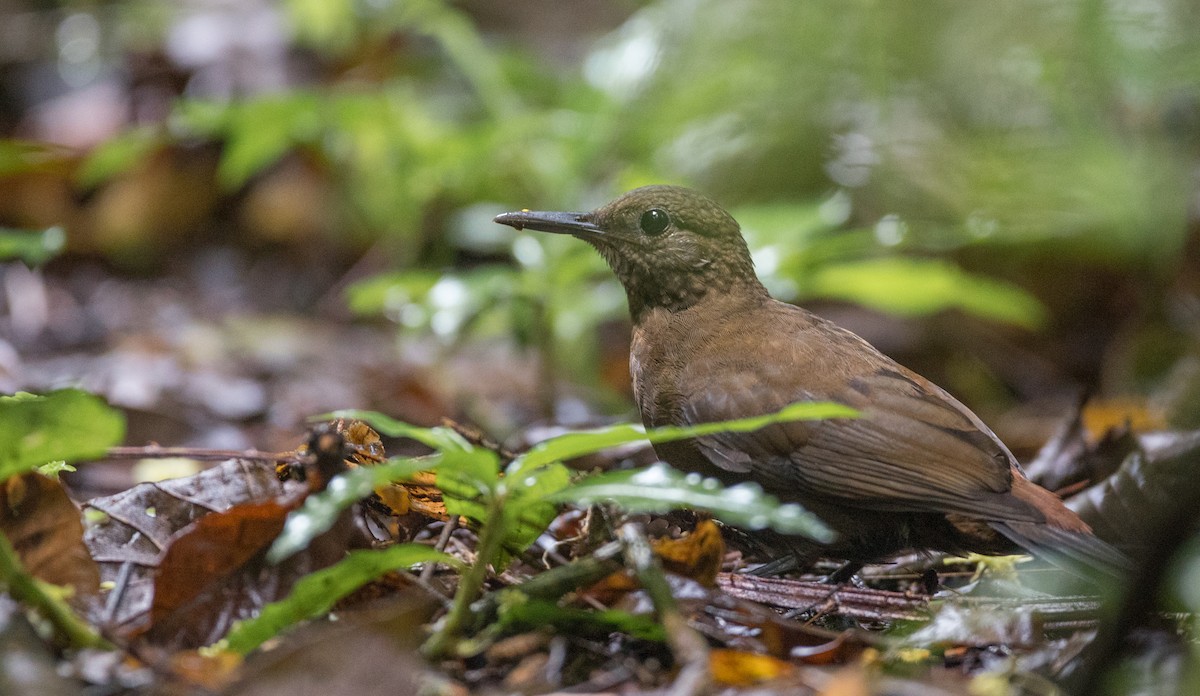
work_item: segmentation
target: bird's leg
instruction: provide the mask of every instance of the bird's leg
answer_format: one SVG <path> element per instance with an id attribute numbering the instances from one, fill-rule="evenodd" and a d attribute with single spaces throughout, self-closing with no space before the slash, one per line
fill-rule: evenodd
<path id="1" fill-rule="evenodd" d="M 926 569 L 921 575 L 919 582 L 921 588 L 924 594 L 931 596 L 936 593 L 940 584 L 940 580 L 936 569 L 931 567 Z"/>
<path id="2" fill-rule="evenodd" d="M 843 565 L 832 573 L 825 577 L 822 582 L 833 585 L 840 585 L 851 581 L 864 567 L 863 563 L 855 561 L 848 561 Z"/>

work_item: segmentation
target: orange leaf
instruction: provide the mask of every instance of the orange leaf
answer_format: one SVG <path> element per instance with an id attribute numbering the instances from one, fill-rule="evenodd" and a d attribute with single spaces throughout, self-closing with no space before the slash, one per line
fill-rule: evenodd
<path id="1" fill-rule="evenodd" d="M 748 686 L 780 677 L 790 673 L 795 667 L 791 664 L 771 656 L 728 649 L 715 649 L 710 652 L 709 662 L 712 678 L 718 683 L 729 686 Z"/>
<path id="2" fill-rule="evenodd" d="M 1100 439 L 1110 430 L 1128 427 L 1135 433 L 1167 429 L 1166 416 L 1161 407 L 1154 407 L 1143 398 L 1127 396 L 1092 400 L 1085 405 L 1081 415 L 1083 423 L 1093 439 Z"/>
<path id="3" fill-rule="evenodd" d="M 714 587 L 725 555 L 725 546 L 719 528 L 711 519 L 704 519 L 699 522 L 690 534 L 679 539 L 664 539 L 656 541 L 652 544 L 654 551 L 668 571 L 691 578 L 707 587 Z"/>

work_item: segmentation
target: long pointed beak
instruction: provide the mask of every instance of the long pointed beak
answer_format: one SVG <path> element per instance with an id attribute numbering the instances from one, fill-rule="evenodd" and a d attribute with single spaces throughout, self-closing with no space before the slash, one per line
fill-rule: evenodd
<path id="1" fill-rule="evenodd" d="M 591 236 L 602 234 L 603 230 L 589 220 L 587 213 L 527 211 L 521 211 L 501 214 L 495 217 L 494 222 L 513 227 L 519 230 L 526 229 L 559 234 L 569 234 L 577 236 Z"/>

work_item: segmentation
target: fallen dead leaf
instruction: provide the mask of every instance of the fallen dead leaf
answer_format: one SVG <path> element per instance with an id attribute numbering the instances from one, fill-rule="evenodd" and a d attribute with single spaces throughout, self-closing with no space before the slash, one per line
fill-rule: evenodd
<path id="1" fill-rule="evenodd" d="M 92 597 L 99 592 L 99 571 L 83 543 L 83 528 L 78 511 L 58 481 L 34 472 L 8 479 L 0 487 L 0 532 L 6 535 L 18 553 L 23 565 L 34 577 L 52 584 L 72 587 L 78 595 Z"/>
<path id="2" fill-rule="evenodd" d="M 712 676 L 717 683 L 727 686 L 747 686 L 775 679 L 788 674 L 795 668 L 792 664 L 768 655 L 725 649 L 714 649 L 709 652 L 709 663 Z"/>
<path id="3" fill-rule="evenodd" d="M 725 545 L 718 527 L 711 519 L 704 519 L 699 522 L 691 533 L 679 539 L 661 539 L 652 543 L 653 550 L 668 571 L 694 579 L 706 587 L 714 587 L 725 555 Z"/>

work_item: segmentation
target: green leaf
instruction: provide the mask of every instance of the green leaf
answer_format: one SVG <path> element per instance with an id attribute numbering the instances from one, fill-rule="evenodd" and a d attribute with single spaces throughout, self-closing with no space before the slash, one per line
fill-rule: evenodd
<path id="1" fill-rule="evenodd" d="M 504 555 L 501 559 L 487 559 L 499 568 L 506 566 L 511 555 L 519 554 L 531 545 L 547 528 L 557 515 L 559 506 L 549 498 L 570 486 L 571 470 L 559 463 L 555 463 L 526 474 L 521 480 L 505 477 L 500 494 L 507 494 L 500 523 L 504 525 L 502 546 Z"/>
<path id="2" fill-rule="evenodd" d="M 57 461 L 78 461 L 102 456 L 109 447 L 120 442 L 124 436 L 125 424 L 123 415 L 96 396 L 79 390 L 65 389 L 41 396 L 25 393 L 0 398 L 0 480 L 26 472 L 38 466 Z"/>
<path id="3" fill-rule="evenodd" d="M 39 142 L 9 139 L 0 139 L 0 176 L 9 176 L 41 171 L 56 170 L 66 166 L 74 154 L 71 148 Z"/>
<path id="4" fill-rule="evenodd" d="M 224 149 L 218 171 L 218 178 L 226 189 L 238 189 L 252 177 L 276 162 L 287 152 L 298 144 L 311 142 L 317 138 L 322 128 L 322 101 L 314 94 L 306 92 L 290 92 L 237 103 L 227 114 Z"/>
<path id="5" fill-rule="evenodd" d="M 244 656 L 286 628 L 306 619 L 318 616 L 326 612 L 338 601 L 368 582 L 390 571 L 407 568 L 420 563 L 436 562 L 458 565 L 457 559 L 426 546 L 418 544 L 404 544 L 377 551 L 353 551 L 337 564 L 310 574 L 298 581 L 287 598 L 266 605 L 256 618 L 236 623 L 219 646 Z"/>
<path id="6" fill-rule="evenodd" d="M 810 295 L 842 299 L 900 316 L 919 316 L 954 308 L 979 316 L 1032 329 L 1041 326 L 1046 321 L 1046 311 L 1036 298 L 1016 286 L 1000 281 L 967 273 L 952 263 L 940 260 L 887 257 L 818 267 L 805 282 Z"/>
<path id="7" fill-rule="evenodd" d="M 431 288 L 442 278 L 443 274 L 432 271 L 407 270 L 373 276 L 353 284 L 346 290 L 347 300 L 351 311 L 359 315 L 370 315 L 381 314 L 404 322 L 402 311 L 406 306 L 423 304 Z"/>
<path id="8" fill-rule="evenodd" d="M 489 522 L 484 511 L 488 497 L 496 494 L 496 488 L 499 482 L 499 458 L 494 452 L 477 447 L 467 455 L 455 457 L 453 462 L 438 469 L 436 484 L 442 492 L 448 514 L 465 516 L 482 523 Z"/>
<path id="9" fill-rule="evenodd" d="M 565 434 L 540 443 L 513 461 L 507 472 L 509 476 L 516 476 L 555 461 L 568 460 L 639 440 L 648 440 L 652 443 L 668 442 L 723 432 L 751 432 L 771 424 L 790 421 L 858 417 L 858 411 L 845 405 L 831 402 L 795 402 L 774 413 L 735 420 L 703 424 L 687 427 L 664 427 L 646 431 L 641 425 L 621 424 L 595 430 Z"/>
<path id="10" fill-rule="evenodd" d="M 430 457 L 418 458 L 398 457 L 376 466 L 359 467 L 335 476 L 324 491 L 308 496 L 300 508 L 289 513 L 283 530 L 273 543 L 266 556 L 268 563 L 277 563 L 306 548 L 311 541 L 332 527 L 342 511 L 369 495 L 379 486 L 408 479 L 418 472 L 435 468 L 443 462 L 441 454 Z"/>
<path id="11" fill-rule="evenodd" d="M 57 460 L 35 467 L 38 473 L 49 478 L 58 479 L 61 473 L 66 472 L 76 472 L 77 468 L 61 460 Z"/>
<path id="12" fill-rule="evenodd" d="M 755 483 L 744 483 L 726 488 L 714 479 L 702 477 L 698 474 L 683 474 L 661 462 L 645 469 L 607 473 L 586 479 L 556 494 L 549 496 L 551 500 L 588 505 L 600 500 L 611 500 L 630 512 L 659 513 L 682 507 L 709 511 L 716 517 L 729 524 L 749 529 L 770 528 L 784 534 L 800 534 L 821 542 L 829 542 L 835 539 L 834 533 L 815 516 L 793 503 L 781 503 Z"/>
<path id="13" fill-rule="evenodd" d="M 357 5 L 353 0 L 286 0 L 284 6 L 294 32 L 300 41 L 322 48 L 340 50 L 350 43 L 356 35 Z"/>
<path id="14" fill-rule="evenodd" d="M 94 187 L 113 177 L 126 171 L 139 162 L 144 156 L 162 143 L 164 136 L 155 128 L 134 128 L 104 142 L 91 151 L 81 164 L 75 176 L 78 183 L 85 188 Z"/>
<path id="15" fill-rule="evenodd" d="M 25 230 L 0 227 L 0 261 L 18 259 L 32 266 L 41 265 L 61 252 L 65 246 L 65 233 L 62 227 L 54 226 L 43 230 Z"/>

